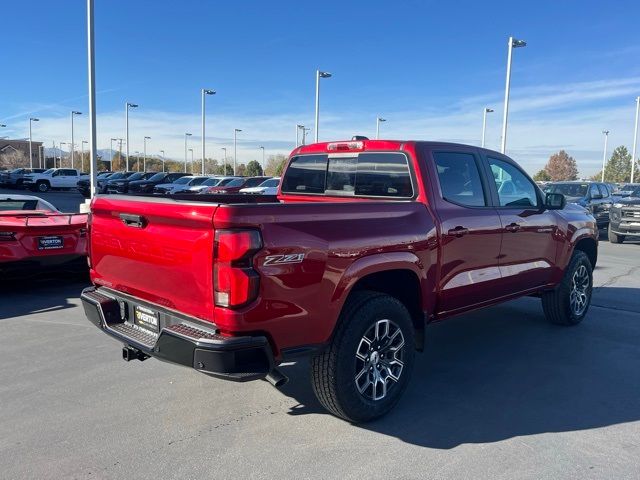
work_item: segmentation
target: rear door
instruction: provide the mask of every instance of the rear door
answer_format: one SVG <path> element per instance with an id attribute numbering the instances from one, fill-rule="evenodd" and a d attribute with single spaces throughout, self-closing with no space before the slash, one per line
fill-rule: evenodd
<path id="1" fill-rule="evenodd" d="M 109 196 L 100 196 L 93 201 L 90 230 L 90 251 L 92 280 L 98 285 L 103 285 L 187 314 L 206 319 L 211 319 L 213 310 L 213 287 L 212 283 L 214 238 L 213 215 L 218 205 L 212 203 L 177 201 L 161 198 Z"/>
<path id="2" fill-rule="evenodd" d="M 431 183 L 434 190 L 435 211 L 440 221 L 440 230 L 441 246 L 439 284 L 439 313 L 450 312 L 460 310 L 492 300 L 502 294 L 497 289 L 501 280 L 498 265 L 502 233 L 500 218 L 496 210 L 491 204 L 487 183 L 483 175 L 478 151 L 474 148 L 447 147 L 442 150 L 434 149 L 431 153 L 433 162 L 427 162 L 428 167 L 436 169 L 428 176 L 438 180 Z"/>
<path id="3" fill-rule="evenodd" d="M 499 265 L 504 287 L 507 293 L 515 293 L 533 288 L 550 282 L 556 263 L 556 253 L 559 243 L 557 232 L 557 217 L 554 211 L 544 210 L 542 195 L 534 183 L 517 164 L 507 157 L 498 154 L 486 155 L 486 164 L 493 201 L 500 216 L 503 234 Z"/>

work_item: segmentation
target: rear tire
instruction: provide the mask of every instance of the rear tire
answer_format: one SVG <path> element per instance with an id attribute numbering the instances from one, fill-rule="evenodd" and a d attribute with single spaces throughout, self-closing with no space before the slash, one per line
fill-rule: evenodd
<path id="1" fill-rule="evenodd" d="M 609 225 L 608 230 L 608 238 L 610 243 L 612 243 L 619 244 L 624 242 L 625 238 L 625 236 L 614 233 L 611 228 L 611 225 Z"/>
<path id="2" fill-rule="evenodd" d="M 362 291 L 351 295 L 341 314 L 333 340 L 325 351 L 313 357 L 311 361 L 311 374 L 314 393 L 322 405 L 332 414 L 354 423 L 370 421 L 385 414 L 396 405 L 408 384 L 413 366 L 415 353 L 414 329 L 411 317 L 405 306 L 395 298 L 381 293 Z"/>
<path id="3" fill-rule="evenodd" d="M 571 326 L 580 323 L 587 314 L 592 294 L 592 266 L 587 256 L 583 251 L 575 250 L 565 271 L 562 281 L 554 290 L 543 293 L 542 298 L 543 309 L 547 319 L 554 324 Z"/>
<path id="4" fill-rule="evenodd" d="M 37 183 L 36 187 L 38 191 L 38 192 L 45 193 L 49 191 L 50 190 L 50 186 L 48 182 L 44 181 L 41 181 Z"/>

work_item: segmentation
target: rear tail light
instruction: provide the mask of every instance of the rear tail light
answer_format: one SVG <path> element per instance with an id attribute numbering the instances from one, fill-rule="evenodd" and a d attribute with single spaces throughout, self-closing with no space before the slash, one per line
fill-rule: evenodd
<path id="1" fill-rule="evenodd" d="M 216 306 L 235 308 L 243 306 L 257 298 L 259 290 L 259 276 L 252 267 L 253 256 L 262 246 L 260 232 L 256 230 L 217 230 L 215 234 L 214 259 L 214 302 Z"/>
<path id="2" fill-rule="evenodd" d="M 0 231 L 0 241 L 11 241 L 16 239 L 15 234 L 16 236 L 16 232 L 6 231 Z"/>

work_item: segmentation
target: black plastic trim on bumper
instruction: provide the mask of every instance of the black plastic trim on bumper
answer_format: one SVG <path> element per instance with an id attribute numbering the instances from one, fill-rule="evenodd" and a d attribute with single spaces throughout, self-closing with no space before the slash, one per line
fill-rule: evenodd
<path id="1" fill-rule="evenodd" d="M 236 381 L 247 381 L 263 378 L 275 368 L 273 353 L 266 337 L 262 336 L 224 337 L 212 331 L 198 328 L 198 320 L 177 323 L 163 327 L 158 335 L 133 325 L 122 318 L 120 302 L 115 298 L 103 293 L 94 287 L 90 287 L 83 290 L 81 297 L 85 313 L 89 321 L 109 335 L 146 354 L 161 360 L 193 368 L 198 371 L 216 377 Z M 140 301 L 140 305 L 146 305 L 146 302 Z"/>

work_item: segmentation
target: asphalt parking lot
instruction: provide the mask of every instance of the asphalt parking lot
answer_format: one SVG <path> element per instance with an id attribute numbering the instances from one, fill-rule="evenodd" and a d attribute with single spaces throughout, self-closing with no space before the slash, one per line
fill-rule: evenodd
<path id="1" fill-rule="evenodd" d="M 304 361 L 282 367 L 291 380 L 281 391 L 262 381 L 240 384 L 222 381 L 152 359 L 144 362 L 122 362 L 119 342 L 105 336 L 86 320 L 78 298 L 85 281 L 51 278 L 36 282 L 4 284 L 0 289 L 0 478 L 123 478 L 128 477 L 193 478 L 397 478 L 507 479 L 522 478 L 638 479 L 640 467 L 640 242 L 615 245 L 601 241 L 592 306 L 583 324 L 572 328 L 549 325 L 544 319 L 539 299 L 527 298 L 456 318 L 428 328 L 426 352 L 418 357 L 412 383 L 397 408 L 385 418 L 367 425 L 353 426 L 324 412 L 313 396 Z M 49 193 L 46 197 L 65 210 L 84 201 L 77 192 Z"/>

